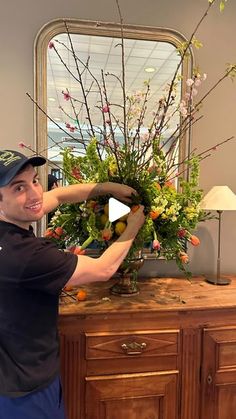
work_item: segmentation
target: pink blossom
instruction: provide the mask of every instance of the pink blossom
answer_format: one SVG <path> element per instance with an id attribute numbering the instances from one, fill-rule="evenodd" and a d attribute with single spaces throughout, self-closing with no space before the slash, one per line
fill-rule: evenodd
<path id="1" fill-rule="evenodd" d="M 178 230 L 177 234 L 178 238 L 182 238 L 186 236 L 187 232 L 186 229 L 182 228 Z"/>
<path id="2" fill-rule="evenodd" d="M 197 78 L 194 83 L 195 86 L 198 87 L 200 86 L 202 81 L 201 80 L 200 78 Z"/>
<path id="3" fill-rule="evenodd" d="M 192 91 L 192 96 L 196 96 L 198 93 L 197 89 L 193 88 Z"/>
<path id="4" fill-rule="evenodd" d="M 145 134 L 141 134 L 140 139 L 142 142 L 146 142 L 148 140 L 149 136 L 149 134 L 147 133 L 143 133 Z"/>
<path id="5" fill-rule="evenodd" d="M 25 143 L 21 141 L 21 142 L 18 143 L 18 145 L 20 148 L 24 148 L 27 147 Z"/>
<path id="6" fill-rule="evenodd" d="M 108 137 L 105 139 L 104 140 L 104 145 L 107 146 L 112 146 L 113 144 L 112 140 Z"/>
<path id="7" fill-rule="evenodd" d="M 194 84 L 194 80 L 190 78 L 188 79 L 187 79 L 186 83 L 188 87 L 190 87 Z"/>
<path id="8" fill-rule="evenodd" d="M 48 45 L 49 49 L 55 48 L 54 47 L 54 43 L 50 41 Z"/>
<path id="9" fill-rule="evenodd" d="M 102 112 L 104 113 L 108 113 L 109 111 L 109 106 L 108 105 L 104 105 L 102 108 Z"/>
<path id="10" fill-rule="evenodd" d="M 69 93 L 70 92 L 66 92 L 62 91 L 62 93 L 64 97 L 65 100 L 68 101 L 72 98 L 71 97 Z"/>
<path id="11" fill-rule="evenodd" d="M 67 123 L 65 124 L 67 129 L 69 129 L 70 132 L 74 132 L 77 128 L 74 126 L 70 125 L 70 123 Z"/>
<path id="12" fill-rule="evenodd" d="M 182 107 L 180 107 L 180 113 L 183 114 L 181 115 L 185 117 L 185 115 L 186 117 L 188 112 L 186 108 Z"/>
<path id="13" fill-rule="evenodd" d="M 202 77 L 202 80 L 205 81 L 207 77 L 207 74 L 205 72 Z"/>
<path id="14" fill-rule="evenodd" d="M 187 116 L 188 110 L 187 112 L 186 103 L 183 99 L 180 103 L 179 108 L 180 112 L 183 116 Z"/>

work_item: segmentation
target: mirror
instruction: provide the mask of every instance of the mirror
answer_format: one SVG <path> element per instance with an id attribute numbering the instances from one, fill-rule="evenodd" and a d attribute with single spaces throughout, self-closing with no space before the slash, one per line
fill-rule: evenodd
<path id="1" fill-rule="evenodd" d="M 116 104 L 117 110 L 116 117 L 119 121 L 119 105 L 122 101 L 122 91 L 120 82 L 122 74 L 121 31 L 119 24 L 77 20 L 73 19 L 65 20 L 59 19 L 46 24 L 38 34 L 35 46 L 35 99 L 38 105 L 35 110 L 36 121 L 37 151 L 47 157 L 49 161 L 47 170 L 58 178 L 60 183 L 64 184 L 64 177 L 61 169 L 62 163 L 61 150 L 67 147 L 71 147 L 76 155 L 83 155 L 83 148 L 80 142 L 81 138 L 85 141 L 92 137 L 94 132 L 99 141 L 103 134 L 101 109 L 99 109 L 99 92 L 96 86 L 96 81 L 102 86 L 102 73 L 108 76 L 106 80 L 106 88 L 109 103 Z M 145 89 L 145 81 L 149 80 L 150 86 L 146 124 L 148 128 L 153 117 L 152 112 L 157 102 L 172 79 L 180 60 L 177 49 L 185 40 L 182 35 L 169 29 L 137 26 L 124 25 L 124 61 L 126 90 L 126 95 L 133 95 Z M 87 104 L 90 111 L 90 117 L 81 105 L 81 84 L 73 75 L 76 71 L 76 66 L 71 53 L 71 41 L 75 53 L 81 65 L 82 84 L 87 96 Z M 186 154 L 186 144 L 191 140 L 185 138 L 174 150 L 174 159 L 181 162 Z M 179 112 L 171 118 L 171 123 L 167 127 L 165 133 L 167 139 L 179 123 Z M 185 81 L 191 65 L 191 60 L 182 64 L 179 69 L 179 76 Z M 182 96 L 184 83 L 178 85 L 175 93 L 178 101 Z M 116 129 L 116 140 L 122 144 L 122 133 L 118 123 Z M 75 110 L 67 96 L 68 92 L 77 101 Z M 47 184 L 46 174 L 42 172 L 41 177 L 46 190 Z M 41 235 L 46 226 L 43 222 L 39 229 Z M 49 44 L 54 47 L 48 48 Z M 66 33 L 67 29 L 70 35 Z M 165 142 L 165 136 L 162 141 Z"/>

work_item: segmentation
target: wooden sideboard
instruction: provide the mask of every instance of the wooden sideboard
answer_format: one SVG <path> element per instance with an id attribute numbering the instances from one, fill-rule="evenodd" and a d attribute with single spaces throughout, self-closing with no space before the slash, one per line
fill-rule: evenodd
<path id="1" fill-rule="evenodd" d="M 199 277 L 190 282 L 183 278 L 167 278 L 139 279 L 140 291 L 139 295 L 127 298 L 110 295 L 109 289 L 113 282 L 91 284 L 85 288 L 88 294 L 85 302 L 66 303 L 64 299 L 60 306 L 59 329 L 61 341 L 61 361 L 65 400 L 69 419 L 236 419 L 236 277 L 232 277 L 231 285 L 217 286 L 209 284 Z"/>

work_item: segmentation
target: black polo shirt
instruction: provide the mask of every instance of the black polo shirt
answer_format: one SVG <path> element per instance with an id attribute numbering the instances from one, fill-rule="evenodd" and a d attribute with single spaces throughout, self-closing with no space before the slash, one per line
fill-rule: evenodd
<path id="1" fill-rule="evenodd" d="M 29 231 L 12 224 L 0 221 L 0 394 L 12 397 L 20 396 L 45 387 L 54 379 L 59 372 L 59 348 L 57 328 L 59 293 L 74 272 L 77 262 L 77 256 L 61 251 L 51 242 L 43 238 L 36 238 L 31 227 Z"/>

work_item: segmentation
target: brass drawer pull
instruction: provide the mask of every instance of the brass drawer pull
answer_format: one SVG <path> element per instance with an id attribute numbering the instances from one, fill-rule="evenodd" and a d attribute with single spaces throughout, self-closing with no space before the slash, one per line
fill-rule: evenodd
<path id="1" fill-rule="evenodd" d="M 134 342 L 129 343 L 125 344 L 125 343 L 121 345 L 121 348 L 125 351 L 127 355 L 140 355 L 146 347 L 147 346 L 146 343 L 138 343 L 134 341 Z"/>

